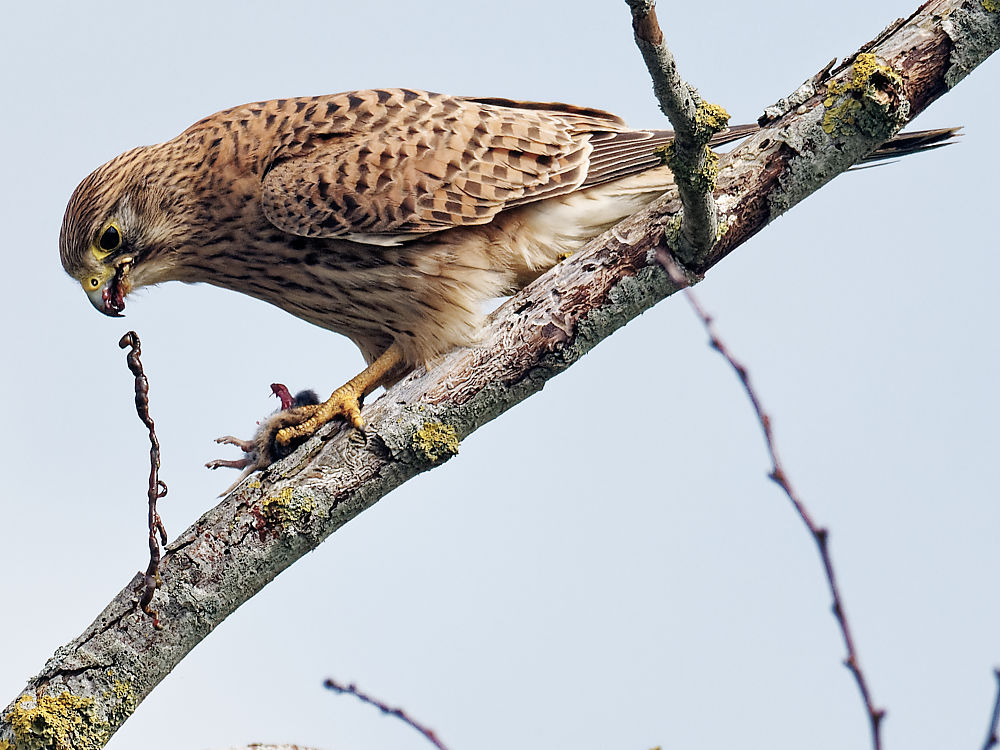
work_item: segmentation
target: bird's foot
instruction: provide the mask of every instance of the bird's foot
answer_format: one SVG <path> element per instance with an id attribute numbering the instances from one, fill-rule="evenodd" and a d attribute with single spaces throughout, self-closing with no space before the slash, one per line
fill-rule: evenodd
<path id="1" fill-rule="evenodd" d="M 385 382 L 390 382 L 405 364 L 401 348 L 394 343 L 363 371 L 337 390 L 323 403 L 315 406 L 303 407 L 295 411 L 296 416 L 301 418 L 297 424 L 291 423 L 278 431 L 275 437 L 277 445 L 285 446 L 294 440 L 308 437 L 315 433 L 321 426 L 339 416 L 356 429 L 363 429 L 364 425 L 360 412 L 362 399 Z"/>
<path id="2" fill-rule="evenodd" d="M 292 441 L 310 436 L 316 432 L 320 427 L 338 417 L 342 417 L 347 423 L 358 429 L 362 429 L 365 425 L 360 415 L 362 393 L 358 391 L 351 381 L 335 391 L 324 403 L 306 407 L 300 407 L 296 414 L 303 419 L 297 424 L 284 427 L 277 432 L 275 438 L 278 445 L 287 445 Z"/>

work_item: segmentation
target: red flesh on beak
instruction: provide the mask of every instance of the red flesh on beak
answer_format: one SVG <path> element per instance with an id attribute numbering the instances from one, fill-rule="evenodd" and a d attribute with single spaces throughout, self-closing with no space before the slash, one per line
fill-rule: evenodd
<path id="1" fill-rule="evenodd" d="M 125 308 L 125 304 L 120 282 L 122 275 L 120 268 L 102 291 L 102 298 L 103 306 L 101 310 L 104 314 L 114 317 L 122 317 L 122 313 Z"/>

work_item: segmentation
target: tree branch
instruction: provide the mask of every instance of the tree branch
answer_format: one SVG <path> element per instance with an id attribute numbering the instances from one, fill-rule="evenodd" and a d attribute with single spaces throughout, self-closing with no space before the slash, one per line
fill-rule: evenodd
<path id="1" fill-rule="evenodd" d="M 684 263 L 696 263 L 707 255 L 717 239 L 719 227 L 718 213 L 713 194 L 716 183 L 718 156 L 707 147 L 712 136 L 726 128 L 729 116 L 721 107 L 703 101 L 695 88 L 681 79 L 674 58 L 665 41 L 657 19 L 654 0 L 626 0 L 631 9 L 635 40 L 653 80 L 653 88 L 661 109 L 675 130 L 675 140 L 666 151 L 666 162 L 673 173 L 683 209 L 681 216 L 680 231 L 676 233 L 674 250 Z"/>
<path id="2" fill-rule="evenodd" d="M 538 390 L 612 332 L 677 289 L 654 259 L 681 201 L 671 193 L 647 211 L 626 220 L 512 298 L 493 315 L 478 346 L 449 353 L 430 370 L 413 373 L 366 409 L 367 433 L 328 429 L 290 456 L 249 479 L 168 546 L 160 564 L 161 581 L 153 602 L 164 628 L 157 631 L 137 607 L 143 576 L 138 574 L 79 637 L 59 650 L 0 717 L 0 749 L 55 746 L 57 732 L 71 732 L 60 741 L 70 747 L 100 747 L 179 661 L 218 624 L 289 565 L 401 483 L 447 459 L 462 438 Z M 845 65 L 812 81 L 813 92 L 792 108 L 771 110 L 763 129 L 723 159 L 716 192 L 723 232 L 720 241 L 693 268 L 701 274 L 788 209 L 863 157 L 967 74 L 1000 45 L 1000 13 L 986 10 L 984 0 L 932 0 Z M 52 740 L 39 739 L 39 732 L 51 732 Z"/>
<path id="3" fill-rule="evenodd" d="M 438 739 L 434 731 L 418 722 L 410 716 L 401 708 L 394 708 L 389 706 L 381 700 L 374 698 L 358 689 L 354 684 L 344 685 L 332 679 L 327 678 L 324 682 L 324 687 L 337 693 L 352 695 L 362 702 L 378 709 L 381 713 L 398 719 L 421 735 L 438 750 L 448 750 L 446 746 Z"/>
<path id="4" fill-rule="evenodd" d="M 990 724 L 988 730 L 987 737 L 983 745 L 983 750 L 990 750 L 1000 744 L 1000 738 L 998 738 L 998 725 L 1000 725 L 1000 668 L 994 668 L 994 676 L 997 683 L 996 691 L 991 716 Z"/>

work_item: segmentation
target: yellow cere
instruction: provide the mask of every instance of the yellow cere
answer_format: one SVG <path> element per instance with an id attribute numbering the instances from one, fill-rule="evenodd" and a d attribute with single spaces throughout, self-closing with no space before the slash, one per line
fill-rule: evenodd
<path id="1" fill-rule="evenodd" d="M 84 291 L 91 291 L 97 289 L 113 275 L 114 271 L 112 268 L 103 268 L 101 274 L 89 276 L 81 281 Z M 94 252 L 95 256 L 99 255 L 96 246 Z"/>

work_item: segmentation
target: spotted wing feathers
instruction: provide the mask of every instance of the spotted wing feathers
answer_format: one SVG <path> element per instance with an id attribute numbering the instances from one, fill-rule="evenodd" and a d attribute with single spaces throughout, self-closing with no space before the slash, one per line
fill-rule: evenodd
<path id="1" fill-rule="evenodd" d="M 629 131 L 617 117 L 604 112 L 556 104 L 521 103 L 492 99 L 466 99 L 406 90 L 385 90 L 337 95 L 330 100 L 342 100 L 332 114 L 338 123 L 323 119 L 322 128 L 338 137 L 304 139 L 310 147 L 277 149 L 263 181 L 263 208 L 269 220 L 283 230 L 306 237 L 344 237 L 382 245 L 452 227 L 488 223 L 503 208 L 570 192 L 595 181 L 589 178 L 593 155 L 612 145 L 634 161 L 633 171 L 653 165 L 648 155 L 661 139 Z M 328 113 L 332 105 L 326 103 L 315 111 Z M 644 152 L 641 158 L 632 158 L 632 150 Z M 619 148 L 616 137 L 626 140 Z"/>

